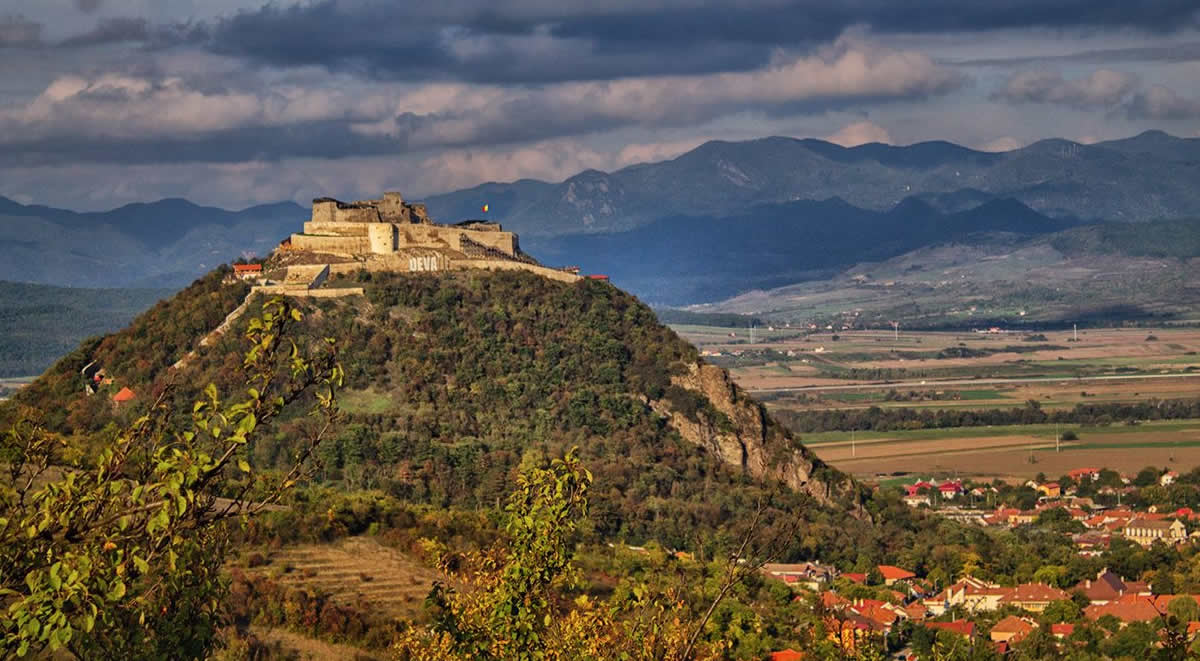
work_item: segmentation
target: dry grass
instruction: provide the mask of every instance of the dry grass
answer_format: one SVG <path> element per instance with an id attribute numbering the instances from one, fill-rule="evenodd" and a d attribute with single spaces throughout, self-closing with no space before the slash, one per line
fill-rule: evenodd
<path id="1" fill-rule="evenodd" d="M 252 627 L 251 632 L 266 644 L 278 644 L 285 650 L 294 654 L 302 661 L 362 660 L 383 661 L 389 658 L 387 655 L 375 654 L 350 646 L 331 643 L 314 639 L 283 629 L 259 627 Z"/>

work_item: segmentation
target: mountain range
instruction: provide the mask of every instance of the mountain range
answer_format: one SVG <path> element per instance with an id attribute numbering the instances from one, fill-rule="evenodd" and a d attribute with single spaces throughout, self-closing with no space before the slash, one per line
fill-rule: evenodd
<path id="1" fill-rule="evenodd" d="M 526 180 L 505 184 L 488 184 L 426 199 L 434 218 L 454 218 L 477 214 L 481 204 L 488 203 L 490 216 L 528 237 L 571 233 L 624 231 L 669 215 L 729 217 L 755 205 L 837 197 L 856 207 L 878 211 L 890 209 L 908 197 L 921 197 L 943 211 L 959 211 L 995 198 L 1012 198 L 1047 216 L 1132 221 L 1200 215 L 1200 138 L 1180 139 L 1155 130 L 1127 139 L 1085 145 L 1061 139 L 1047 139 L 1004 153 L 982 152 L 939 140 L 898 147 L 876 143 L 847 148 L 819 140 L 773 137 L 741 142 L 710 141 L 672 160 L 631 166 L 611 173 L 588 170 L 556 184 Z"/>
<path id="2" fill-rule="evenodd" d="M 1200 141 L 1149 131 L 1133 138 L 1086 145 L 1053 138 L 1005 153 L 980 152 L 942 141 L 895 147 L 876 143 L 847 148 L 818 140 L 773 137 L 742 142 L 712 141 L 667 162 L 634 165 L 611 173 L 589 170 L 557 183 L 529 180 L 489 184 L 424 199 L 437 222 L 451 222 L 479 216 L 482 204 L 489 206 L 487 217 L 522 235 L 525 249 L 549 264 L 577 264 L 591 272 L 604 272 L 635 293 L 659 304 L 708 302 L 751 289 L 779 286 L 838 273 L 858 262 L 884 260 L 937 241 L 960 240 L 972 232 L 998 231 L 1037 235 L 1096 221 L 1140 222 L 1200 216 Z M 265 254 L 309 215 L 307 209 L 289 201 L 231 211 L 171 199 L 86 214 L 0 199 L 0 279 L 67 286 L 177 288 L 218 264 L 245 254 Z"/>

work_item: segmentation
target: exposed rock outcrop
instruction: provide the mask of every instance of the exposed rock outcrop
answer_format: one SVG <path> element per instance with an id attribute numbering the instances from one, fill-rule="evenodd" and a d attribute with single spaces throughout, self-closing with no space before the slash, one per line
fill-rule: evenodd
<path id="1" fill-rule="evenodd" d="M 728 463 L 739 467 L 755 478 L 780 480 L 796 491 L 805 492 L 824 504 L 832 504 L 835 496 L 849 481 L 819 460 L 812 452 L 797 443 L 786 429 L 772 420 L 761 405 L 743 394 L 724 369 L 703 363 L 690 364 L 688 373 L 672 377 L 673 386 L 703 397 L 709 406 L 692 407 L 674 400 L 670 391 L 661 399 L 650 402 L 655 412 L 669 419 L 671 424 L 685 440 L 712 451 Z"/>

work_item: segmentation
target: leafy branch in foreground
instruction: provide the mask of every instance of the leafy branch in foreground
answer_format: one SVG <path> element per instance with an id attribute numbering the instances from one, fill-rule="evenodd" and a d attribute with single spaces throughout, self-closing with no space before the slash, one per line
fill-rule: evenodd
<path id="1" fill-rule="evenodd" d="M 247 386 L 244 398 L 225 401 L 211 384 L 193 407 L 189 421 L 177 426 L 171 422 L 169 403 L 174 389 L 169 387 L 86 467 L 67 466 L 72 449 L 67 441 L 38 426 L 35 413 L 24 415 L 3 432 L 0 458 L 5 470 L 0 480 L 0 597 L 5 610 L 0 622 L 0 650 L 9 658 L 66 648 L 80 658 L 203 658 L 213 646 L 225 587 L 219 573 L 236 523 L 277 500 L 303 473 L 306 462 L 337 416 L 335 393 L 343 378 L 331 338 L 323 341 L 309 355 L 287 333 L 303 315 L 279 298 L 264 303 L 261 315 L 251 320 L 245 335 L 250 345 L 241 362 Z M 291 470 L 276 476 L 252 474 L 245 447 L 288 405 L 310 401 L 316 423 L 295 456 Z"/>
<path id="2" fill-rule="evenodd" d="M 394 648 L 397 661 L 449 661 L 484 660 L 549 661 L 618 659 L 628 661 L 698 661 L 721 658 L 722 646 L 702 640 L 710 616 L 733 587 L 757 571 L 765 561 L 749 561 L 747 555 L 767 549 L 776 541 L 764 533 L 761 518 L 763 506 L 728 561 L 728 566 L 704 615 L 693 622 L 680 595 L 657 593 L 642 583 L 605 602 L 596 602 L 585 594 L 571 600 L 564 593 L 579 585 L 579 575 L 572 563 L 574 531 L 587 515 L 587 494 L 593 478 L 572 452 L 548 465 L 522 473 L 506 508 L 505 540 L 486 552 L 459 556 L 439 549 L 441 569 L 457 577 L 458 588 L 436 583 L 426 603 L 433 625 L 407 631 Z"/>

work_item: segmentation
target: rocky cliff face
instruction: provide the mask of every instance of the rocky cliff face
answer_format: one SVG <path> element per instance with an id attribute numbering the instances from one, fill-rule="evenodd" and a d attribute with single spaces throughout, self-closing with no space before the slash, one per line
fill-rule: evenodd
<path id="1" fill-rule="evenodd" d="M 771 419 L 761 405 L 743 394 L 723 368 L 700 363 L 690 365 L 688 374 L 673 376 L 673 385 L 702 396 L 711 406 L 686 411 L 668 396 L 650 403 L 655 412 L 667 418 L 684 439 L 714 452 L 726 462 L 741 468 L 755 478 L 782 481 L 793 489 L 810 495 L 825 504 L 832 504 L 834 496 L 850 484 L 849 480 L 824 464 L 812 452 L 795 442 L 790 433 Z"/>

